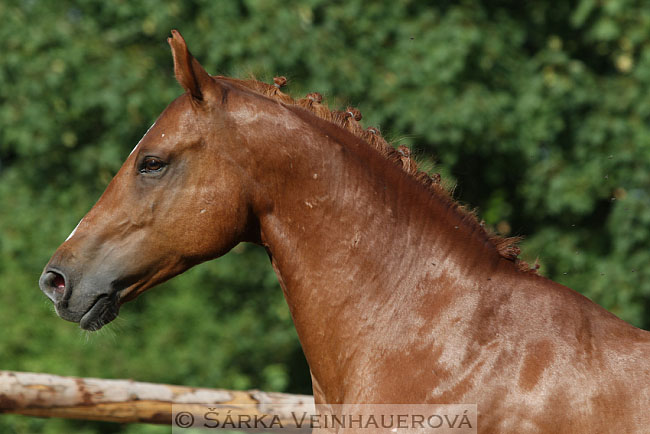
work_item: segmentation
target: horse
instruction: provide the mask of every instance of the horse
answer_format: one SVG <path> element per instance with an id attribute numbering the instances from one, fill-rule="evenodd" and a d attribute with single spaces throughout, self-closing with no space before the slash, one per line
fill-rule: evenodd
<path id="1" fill-rule="evenodd" d="M 406 147 L 392 148 L 375 128 L 362 129 L 358 110 L 329 111 L 318 92 L 296 100 L 281 90 L 285 80 L 280 76 L 271 83 L 209 75 L 189 51 L 183 37 L 174 29 L 169 39 L 176 77 L 185 92 L 168 106 L 135 147 L 101 197 L 52 256 L 38 283 L 54 304 L 58 316 L 95 331 L 115 318 L 123 303 L 199 263 L 222 256 L 239 243 L 248 242 L 264 246 L 279 280 L 310 369 L 316 404 L 373 403 L 424 404 L 477 403 L 479 433 L 529 432 L 544 433 L 650 432 L 650 333 L 628 324 L 579 293 L 543 277 L 518 258 L 517 240 L 491 235 L 475 217 L 454 200 L 438 176 L 419 171 Z"/>

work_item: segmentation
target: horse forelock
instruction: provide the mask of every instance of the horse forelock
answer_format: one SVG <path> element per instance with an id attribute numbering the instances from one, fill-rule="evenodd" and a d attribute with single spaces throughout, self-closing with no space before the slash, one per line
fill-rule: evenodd
<path id="1" fill-rule="evenodd" d="M 359 110 L 349 106 L 343 111 L 331 110 L 324 104 L 322 94 L 315 92 L 309 93 L 303 98 L 295 99 L 280 90 L 287 82 L 286 77 L 274 77 L 274 84 L 269 84 L 253 79 L 240 79 L 222 76 L 214 77 L 235 84 L 261 95 L 288 105 L 298 106 L 310 112 L 316 116 L 346 130 L 376 150 L 387 159 L 395 164 L 439 199 L 447 206 L 460 215 L 462 224 L 468 225 L 475 233 L 482 234 L 494 247 L 500 256 L 515 263 L 519 271 L 535 273 L 539 267 L 537 263 L 532 267 L 518 257 L 521 251 L 517 244 L 524 238 L 519 236 L 511 237 L 502 237 L 490 231 L 483 222 L 478 219 L 475 212 L 468 209 L 452 197 L 453 186 L 446 187 L 443 182 L 439 173 L 430 174 L 419 169 L 418 165 L 411 155 L 410 149 L 402 144 L 395 148 L 383 138 L 378 128 L 374 127 L 363 128 L 360 122 L 362 116 Z"/>

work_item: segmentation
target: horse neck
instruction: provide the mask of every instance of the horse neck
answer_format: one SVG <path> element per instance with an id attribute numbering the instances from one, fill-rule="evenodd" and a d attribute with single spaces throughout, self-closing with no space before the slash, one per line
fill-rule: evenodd
<path id="1" fill-rule="evenodd" d="M 257 141 L 252 155 L 258 156 L 249 167 L 259 189 L 253 194 L 253 207 L 260 223 L 261 242 L 267 249 L 282 287 L 314 379 L 329 386 L 328 400 L 343 399 L 333 385 L 341 383 L 345 377 L 346 368 L 355 369 L 356 357 L 372 345 L 377 345 L 377 333 L 390 329 L 392 334 L 408 333 L 414 319 L 421 325 L 422 321 L 430 321 L 431 312 L 422 312 L 421 306 L 431 304 L 434 297 L 445 297 L 451 293 L 472 289 L 476 283 L 502 263 L 494 248 L 476 233 L 477 228 L 469 224 L 447 200 L 432 193 L 375 150 L 346 131 L 296 109 L 293 113 L 293 124 L 276 136 Z M 265 126 L 263 131 L 274 131 L 273 126 Z"/>

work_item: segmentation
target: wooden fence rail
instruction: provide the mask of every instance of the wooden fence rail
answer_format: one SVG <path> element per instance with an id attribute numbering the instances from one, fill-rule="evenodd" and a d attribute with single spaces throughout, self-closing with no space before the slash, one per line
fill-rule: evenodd
<path id="1" fill-rule="evenodd" d="M 271 411 L 276 415 L 285 410 L 286 417 L 280 414 L 284 427 L 295 427 L 295 422 L 290 412 L 314 412 L 314 402 L 312 396 L 262 392 L 254 390 L 248 391 L 234 391 L 138 382 L 130 380 L 112 380 L 92 378 L 65 377 L 56 375 L 10 371 L 0 371 L 0 413 L 13 413 L 41 417 L 54 417 L 132 423 L 172 424 L 172 404 L 175 412 L 205 412 L 205 403 L 214 408 L 238 408 L 253 417 L 262 415 Z"/>

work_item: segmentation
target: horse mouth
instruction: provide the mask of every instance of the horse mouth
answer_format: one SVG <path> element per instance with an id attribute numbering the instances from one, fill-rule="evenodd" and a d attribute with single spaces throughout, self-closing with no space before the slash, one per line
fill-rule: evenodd
<path id="1" fill-rule="evenodd" d="M 90 308 L 82 317 L 79 322 L 81 328 L 88 331 L 97 331 L 117 317 L 119 312 L 119 308 L 116 297 L 112 297 L 107 294 L 103 294 L 98 297 Z"/>

